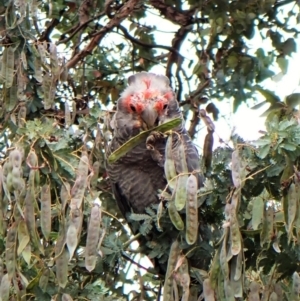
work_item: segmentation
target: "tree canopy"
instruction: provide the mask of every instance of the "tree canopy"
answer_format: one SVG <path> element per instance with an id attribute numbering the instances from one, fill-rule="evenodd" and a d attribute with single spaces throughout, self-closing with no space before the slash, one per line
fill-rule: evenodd
<path id="1" fill-rule="evenodd" d="M 201 300 L 201 295 L 207 300 L 298 300 L 300 281 L 300 180 L 299 167 L 300 147 L 299 104 L 300 94 L 294 93 L 281 100 L 274 92 L 263 88 L 263 81 L 274 76 L 274 66 L 280 67 L 281 74 L 286 74 L 290 56 L 295 52 L 298 35 L 299 1 L 286 0 L 242 1 L 149 0 L 145 1 L 91 0 L 39 0 L 0 0 L 1 56 L 0 105 L 0 296 L 2 301 L 17 300 L 158 300 L 164 278 L 138 259 L 139 250 L 132 244 L 138 237 L 133 237 L 115 203 L 105 168 L 105 150 L 111 136 L 110 122 L 118 97 L 127 84 L 126 78 L 133 73 L 161 66 L 176 92 L 191 137 L 195 139 L 200 126 L 206 126 L 209 130 L 202 148 L 201 160 L 206 181 L 204 187 L 198 191 L 203 242 L 187 252 L 182 247 L 176 268 L 169 277 L 176 275 L 179 291 L 182 286 L 182 259 L 194 253 L 207 259 L 207 269 L 192 269 L 187 273 L 191 277 L 189 300 Z M 266 133 L 252 145 L 237 136 L 232 137 L 232 146 L 225 144 L 213 151 L 212 123 L 219 117 L 218 103 L 225 99 L 231 99 L 234 110 L 253 96 L 255 92 L 260 92 L 270 106 L 266 114 Z M 144 214 L 131 216 L 141 224 L 138 236 L 143 236 L 152 231 L 164 231 L 163 221 L 170 221 L 165 207 L 167 199 L 158 206 L 150 207 Z M 157 245 L 149 243 L 149 257 L 167 262 L 170 254 L 170 246 L 163 243 Z M 271 48 L 265 50 L 256 38 L 270 42 Z M 160 45 L 157 38 L 167 32 L 170 38 Z M 171 27 L 163 28 L 166 21 Z"/>

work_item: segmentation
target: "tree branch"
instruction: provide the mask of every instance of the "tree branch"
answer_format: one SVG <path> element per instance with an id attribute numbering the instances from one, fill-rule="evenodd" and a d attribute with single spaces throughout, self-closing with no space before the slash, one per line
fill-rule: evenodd
<path id="1" fill-rule="evenodd" d="M 115 27 L 119 25 L 123 20 L 127 18 L 129 14 L 133 11 L 135 7 L 139 2 L 139 0 L 130 0 L 126 2 L 125 2 L 123 6 L 117 12 L 112 19 L 110 19 L 106 25 L 100 29 L 85 48 L 74 55 L 66 65 L 67 68 L 71 68 L 75 67 L 77 63 L 83 59 L 88 55 L 92 53 L 92 52 L 99 44 L 105 35 L 109 32 Z"/>

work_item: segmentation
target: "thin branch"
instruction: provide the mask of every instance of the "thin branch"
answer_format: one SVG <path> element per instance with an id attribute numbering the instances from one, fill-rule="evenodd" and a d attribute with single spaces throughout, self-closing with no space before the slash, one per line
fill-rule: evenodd
<path id="1" fill-rule="evenodd" d="M 67 68 L 71 68 L 75 67 L 77 63 L 84 59 L 87 55 L 91 54 L 93 50 L 97 47 L 107 33 L 111 31 L 113 28 L 117 26 L 125 19 L 130 15 L 135 8 L 135 6 L 141 1 L 137 0 L 130 0 L 124 3 L 124 4 L 114 16 L 113 18 L 109 20 L 106 26 L 102 27 L 92 39 L 86 47 L 73 56 L 70 60 L 66 65 Z"/>

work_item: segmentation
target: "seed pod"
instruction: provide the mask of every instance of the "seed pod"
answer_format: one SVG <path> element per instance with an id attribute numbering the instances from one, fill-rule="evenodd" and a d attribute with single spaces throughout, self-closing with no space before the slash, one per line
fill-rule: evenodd
<path id="1" fill-rule="evenodd" d="M 180 215 L 177 210 L 173 201 L 170 201 L 168 207 L 168 211 L 170 219 L 175 227 L 180 231 L 184 229 L 184 224 Z"/>
<path id="2" fill-rule="evenodd" d="M 296 215 L 297 211 L 297 207 L 299 196 L 296 190 L 296 187 L 294 183 L 292 183 L 289 188 L 288 193 L 288 219 L 287 230 L 290 238 L 291 236 L 292 238 L 292 233 L 294 222 Z"/>
<path id="3" fill-rule="evenodd" d="M 97 247 L 100 235 L 101 213 L 100 207 L 98 203 L 96 202 L 91 210 L 90 219 L 87 234 L 87 236 L 85 254 L 85 265 L 86 269 L 90 272 L 94 269 L 96 265 L 97 255 Z"/>
<path id="4" fill-rule="evenodd" d="M 55 247 L 55 255 L 56 273 L 56 277 L 58 281 L 59 286 L 63 288 L 65 287 L 68 281 L 67 276 L 68 278 L 68 268 L 69 254 L 67 250 L 65 248 L 65 227 L 63 219 L 60 225 L 61 226 L 57 240 Z"/>
<path id="5" fill-rule="evenodd" d="M 172 243 L 170 250 L 168 262 L 166 275 L 165 278 L 164 288 L 163 301 L 167 301 L 172 300 L 173 280 L 172 274 L 175 269 L 177 260 L 180 251 L 178 242 L 177 240 Z"/>
<path id="6" fill-rule="evenodd" d="M 209 278 L 212 289 L 217 289 L 218 287 L 218 283 L 219 275 L 223 275 L 221 270 L 220 259 L 219 261 L 220 253 L 220 247 L 215 254 L 211 265 L 210 272 L 210 276 Z"/>
<path id="7" fill-rule="evenodd" d="M 9 159 L 11 161 L 13 169 L 14 168 L 19 169 L 21 168 L 22 160 L 22 154 L 19 149 L 14 149 L 14 150 L 10 152 Z"/>
<path id="8" fill-rule="evenodd" d="M 27 190 L 24 202 L 24 217 L 29 234 L 31 243 L 33 244 L 34 248 L 38 250 L 43 254 L 44 252 L 43 247 L 38 236 L 36 226 L 34 207 L 36 203 L 34 195 L 34 185 L 33 181 L 34 181 L 33 177 L 29 175 L 29 181 L 28 179 L 29 184 L 27 188 Z M 31 170 L 30 172 L 34 171 L 35 170 Z"/>
<path id="9" fill-rule="evenodd" d="M 26 106 L 21 106 L 18 113 L 18 126 L 19 128 L 24 127 L 26 123 L 26 119 L 27 111 Z"/>
<path id="10" fill-rule="evenodd" d="M 203 281 L 203 293 L 205 301 L 215 301 L 214 291 L 211 285 L 210 280 L 209 278 Z"/>
<path id="11" fill-rule="evenodd" d="M 44 292 L 46 292 L 49 281 L 50 272 L 48 268 L 45 268 L 39 280 L 39 288 Z"/>
<path id="12" fill-rule="evenodd" d="M 214 140 L 213 136 L 213 132 L 209 131 L 206 135 L 205 137 L 203 149 L 203 155 L 204 165 L 207 170 L 210 169 L 212 160 L 213 148 Z"/>
<path id="13" fill-rule="evenodd" d="M 7 47 L 7 54 L 6 66 L 5 83 L 5 87 L 8 88 L 12 87 L 14 79 L 14 66 L 15 60 L 14 47 Z"/>
<path id="14" fill-rule="evenodd" d="M 252 281 L 249 287 L 250 291 L 248 296 L 248 300 L 251 301 L 260 301 L 259 290 L 260 290 L 260 286 L 257 282 L 253 281 L 253 283 Z"/>
<path id="15" fill-rule="evenodd" d="M 3 261 L 0 257 L 0 284 L 1 284 L 2 279 L 4 275 L 3 262 Z"/>
<path id="16" fill-rule="evenodd" d="M 293 293 L 298 296 L 300 293 L 300 279 L 299 274 L 295 271 L 293 274 L 292 278 L 293 280 Z"/>
<path id="17" fill-rule="evenodd" d="M 72 297 L 68 294 L 66 293 L 65 292 L 62 296 L 62 301 L 73 301 Z"/>
<path id="18" fill-rule="evenodd" d="M 220 254 L 220 264 L 224 277 L 224 279 L 228 279 L 229 277 L 229 268 L 227 260 L 227 244 L 229 233 L 228 228 L 224 228 L 224 235 L 222 244 Z"/>
<path id="19" fill-rule="evenodd" d="M 82 177 L 84 176 L 79 175 L 76 179 L 74 184 L 71 190 L 71 198 L 70 207 L 73 209 L 80 208 L 82 204 L 83 199 L 85 190 L 87 186 L 87 177 Z"/>
<path id="20" fill-rule="evenodd" d="M 16 262 L 16 248 L 17 228 L 17 224 L 18 223 L 14 222 L 8 231 L 6 239 L 6 249 L 5 254 L 7 273 L 10 280 L 15 276 Z"/>
<path id="21" fill-rule="evenodd" d="M 240 188 L 242 187 L 241 170 L 241 164 L 239 155 L 239 151 L 238 149 L 232 152 L 232 167 L 231 165 L 232 173 L 232 177 L 233 183 L 236 188 Z"/>
<path id="22" fill-rule="evenodd" d="M 93 164 L 92 168 L 93 172 L 92 177 L 90 179 L 90 184 L 92 188 L 95 188 L 96 187 L 99 176 L 100 167 L 100 163 L 99 161 L 95 161 Z"/>
<path id="23" fill-rule="evenodd" d="M 35 167 L 39 166 L 38 165 L 38 159 L 36 153 L 32 150 L 31 150 L 28 155 L 26 161 L 30 168 Z"/>
<path id="24" fill-rule="evenodd" d="M 242 258 L 242 253 L 241 251 L 238 255 L 234 256 L 233 257 L 231 261 L 231 274 L 233 277 L 235 281 L 241 279 L 242 275 L 242 263 L 243 265 Z"/>
<path id="25" fill-rule="evenodd" d="M 61 209 L 63 213 L 65 210 L 66 205 L 70 199 L 70 184 L 67 182 L 66 182 L 61 185 L 60 197 L 61 201 Z"/>
<path id="26" fill-rule="evenodd" d="M 231 251 L 232 255 L 236 255 L 240 253 L 242 245 L 241 238 L 238 221 L 236 216 L 236 212 L 234 207 L 232 205 L 230 213 L 230 237 Z"/>
<path id="27" fill-rule="evenodd" d="M 179 140 L 178 146 L 173 148 L 173 155 L 174 153 L 173 159 L 175 159 L 175 165 L 177 173 L 178 174 L 184 173 L 188 173 L 188 169 L 187 164 L 185 152 L 185 147 L 181 140 L 180 142 Z"/>
<path id="28" fill-rule="evenodd" d="M 262 246 L 266 243 L 270 243 L 272 241 L 274 234 L 274 208 L 271 206 L 270 205 L 267 209 L 265 205 L 264 214 L 264 216 L 263 225 L 260 237 L 261 242 L 261 246 Z"/>
<path id="29" fill-rule="evenodd" d="M 2 279 L 1 282 L 0 288 L 0 292 L 1 300 L 4 301 L 8 301 L 9 299 L 9 292 L 11 281 L 9 278 L 8 274 L 5 274 Z"/>
<path id="30" fill-rule="evenodd" d="M 23 251 L 30 241 L 29 233 L 28 232 L 25 221 L 24 220 L 20 220 L 18 226 L 18 244 L 17 255 L 20 256 L 20 255 Z"/>
<path id="31" fill-rule="evenodd" d="M 197 239 L 198 233 L 198 211 L 197 190 L 197 179 L 193 174 L 188 177 L 188 178 L 186 186 L 187 188 L 187 192 L 186 213 L 186 242 L 191 245 L 195 243 Z"/>
<path id="32" fill-rule="evenodd" d="M 44 236 L 46 240 L 48 240 L 51 232 L 51 200 L 50 185 L 44 184 L 41 190 L 41 199 L 40 197 L 41 207 L 40 215 L 41 221 L 41 229 Z"/>
<path id="33" fill-rule="evenodd" d="M 168 139 L 167 140 L 165 151 L 165 157 L 164 170 L 166 178 L 170 187 L 170 188 L 174 189 L 176 184 L 176 177 L 177 175 L 175 167 L 175 163 L 173 158 L 172 149 L 173 145 L 172 147 L 173 140 L 172 142 L 172 135 L 169 135 Z"/>
<path id="34" fill-rule="evenodd" d="M 269 301 L 278 301 L 278 297 L 276 293 L 274 292 L 272 292 L 269 298 Z"/>
<path id="35" fill-rule="evenodd" d="M 75 225 L 72 223 L 71 223 L 68 228 L 66 236 L 66 244 L 70 255 L 69 260 L 71 260 L 76 249 L 78 242 L 77 231 Z"/>
<path id="36" fill-rule="evenodd" d="M 176 182 L 175 199 L 175 206 L 178 211 L 182 210 L 185 206 L 187 201 L 187 189 L 186 185 L 188 177 L 187 173 L 183 175 L 179 175 Z"/>

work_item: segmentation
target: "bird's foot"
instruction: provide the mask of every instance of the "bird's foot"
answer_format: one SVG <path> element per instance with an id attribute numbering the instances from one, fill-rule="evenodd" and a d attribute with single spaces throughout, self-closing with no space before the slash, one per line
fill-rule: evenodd
<path id="1" fill-rule="evenodd" d="M 153 131 L 148 137 L 146 140 L 146 145 L 147 149 L 152 150 L 156 149 L 156 145 L 158 145 L 165 142 L 165 137 L 163 133 L 155 131 Z"/>

